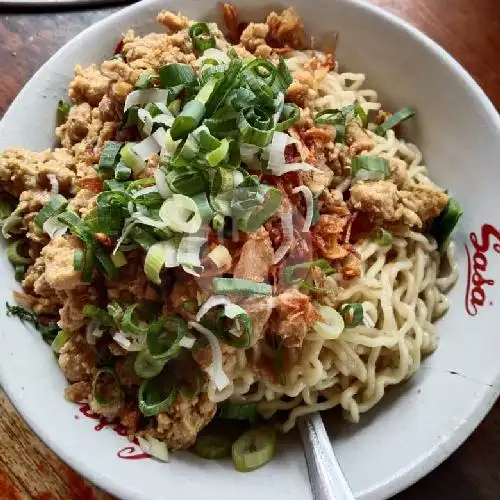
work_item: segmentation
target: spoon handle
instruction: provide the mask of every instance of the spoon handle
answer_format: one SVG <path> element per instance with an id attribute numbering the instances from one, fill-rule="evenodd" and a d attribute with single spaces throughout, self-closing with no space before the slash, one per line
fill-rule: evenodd
<path id="1" fill-rule="evenodd" d="M 319 413 L 314 413 L 299 419 L 298 425 L 304 447 L 310 482 L 314 500 L 354 500 L 355 498 L 348 484 L 335 455 L 321 417 Z"/>

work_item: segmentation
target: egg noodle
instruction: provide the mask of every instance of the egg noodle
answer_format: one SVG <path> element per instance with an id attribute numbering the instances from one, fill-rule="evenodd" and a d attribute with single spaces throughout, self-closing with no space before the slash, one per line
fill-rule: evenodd
<path id="1" fill-rule="evenodd" d="M 238 350 L 235 369 L 227 374 L 232 382 L 220 393 L 210 381 L 207 392 L 212 401 L 219 402 L 229 398 L 235 402 L 258 402 L 258 410 L 264 418 L 270 418 L 279 410 L 290 411 L 282 427 L 285 432 L 293 428 L 298 417 L 340 406 L 349 420 L 359 422 L 360 414 L 367 411 L 380 401 L 387 387 L 401 382 L 413 374 L 419 367 L 423 356 L 434 351 L 438 343 L 436 328 L 432 323 L 447 311 L 449 306 L 446 293 L 456 282 L 458 273 L 454 258 L 454 244 L 450 243 L 441 257 L 433 237 L 409 230 L 402 236 L 393 236 L 391 244 L 383 246 L 367 240 L 357 247 L 362 263 L 362 276 L 354 282 L 343 281 L 341 277 L 329 278 L 334 294 L 323 297 L 321 302 L 334 307 L 346 302 L 362 303 L 365 314 L 364 324 L 344 330 L 337 340 L 324 340 L 312 331 L 305 338 L 298 363 L 287 373 L 285 384 L 256 379 L 254 371 L 247 359 L 248 351 Z M 314 111 L 330 108 L 339 108 L 358 102 L 368 110 L 378 111 L 381 107 L 376 90 L 362 88 L 366 78 L 363 73 L 338 73 L 337 68 L 326 75 L 318 87 L 320 95 L 312 105 Z M 408 165 L 409 178 L 416 183 L 434 184 L 427 176 L 427 168 L 421 164 L 422 155 L 416 146 L 396 137 L 394 131 L 389 130 L 386 138 L 370 133 L 376 145 L 368 154 L 389 159 L 396 156 L 405 160 Z M 298 69 L 313 57 L 309 51 L 294 53 L 287 63 L 290 70 Z M 253 348 L 253 359 L 258 359 L 264 346 L 259 344 Z M 343 191 L 349 188 L 350 178 L 336 187 Z"/>

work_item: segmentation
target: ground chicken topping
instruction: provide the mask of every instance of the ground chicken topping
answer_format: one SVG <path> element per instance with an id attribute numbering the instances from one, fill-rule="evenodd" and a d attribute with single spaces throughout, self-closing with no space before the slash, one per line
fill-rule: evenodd
<path id="1" fill-rule="evenodd" d="M 388 370 L 399 364 L 398 351 L 379 347 L 386 308 L 379 297 L 390 296 L 379 276 L 384 265 L 405 252 L 422 251 L 427 263 L 425 273 L 438 272 L 438 248 L 442 249 L 461 213 L 456 201 L 430 181 L 393 128 L 415 113 L 408 109 L 392 114 L 380 110 L 375 91 L 360 92 L 361 75 L 339 73 L 334 48 L 308 47 L 304 26 L 295 8 L 270 13 L 263 22 L 246 23 L 239 19 L 234 5 L 223 5 L 227 34 L 217 25 L 187 19 L 183 14 L 161 11 L 156 19 L 162 27 L 158 32 L 138 36 L 131 29 L 119 40 L 115 56 L 97 65 L 76 66 L 68 89 L 69 102 L 60 101 L 56 134 L 61 146 L 52 151 L 33 152 L 12 147 L 0 153 L 2 232 L 8 243 L 7 254 L 23 290 L 15 293 L 19 306 L 8 305 L 8 313 L 36 326 L 58 357 L 58 363 L 69 384 L 64 394 L 69 401 L 86 402 L 95 415 L 121 424 L 129 438 L 164 460 L 166 452 L 194 446 L 194 452 L 211 459 L 230 450 L 225 435 L 217 449 L 205 445 L 214 438 L 210 433 L 212 419 L 239 419 L 241 426 L 271 417 L 278 411 L 308 405 L 334 406 L 336 397 L 353 418 L 375 402 L 372 385 L 365 387 L 368 370 Z M 426 337 L 429 318 L 435 318 L 434 304 L 446 303 L 435 286 L 435 276 L 426 274 L 418 301 L 433 300 L 423 316 L 422 335 L 408 327 L 410 315 L 397 317 L 410 293 L 398 294 L 399 306 L 391 324 L 405 324 L 407 349 L 420 354 L 422 349 L 412 343 Z M 259 439 L 274 440 L 272 429 L 253 430 L 239 439 L 250 439 L 257 432 Z M 296 414 L 291 411 L 284 425 L 281 411 L 274 423 L 287 430 L 294 426 Z"/>

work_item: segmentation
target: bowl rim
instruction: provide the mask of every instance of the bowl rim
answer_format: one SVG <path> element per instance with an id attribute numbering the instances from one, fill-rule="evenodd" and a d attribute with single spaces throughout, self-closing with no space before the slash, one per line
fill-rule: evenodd
<path id="1" fill-rule="evenodd" d="M 368 495 L 378 498 L 387 498 L 407 488 L 429 473 L 453 453 L 470 435 L 481 422 L 493 406 L 500 395 L 500 369 L 493 385 L 482 385 L 478 390 L 476 399 L 470 413 L 463 419 L 434 447 L 426 455 L 422 455 L 403 470 L 371 488 L 360 492 L 361 497 Z M 336 2 L 351 6 L 380 18 L 405 32 L 441 61 L 466 87 L 468 92 L 476 98 L 492 123 L 500 131 L 500 115 L 487 95 L 465 68 L 441 46 L 420 30 L 389 11 L 366 0 L 335 0 Z M 23 397 L 11 389 L 8 378 L 3 377 L 0 383 L 13 406 L 36 435 L 68 465 L 94 484 L 119 498 L 139 498 L 140 492 L 121 485 L 86 462 L 80 460 L 61 440 L 53 440 L 30 413 L 23 411 Z M 118 23 L 130 13 L 144 9 L 150 4 L 155 5 L 160 0 L 143 0 L 115 12 L 86 28 L 56 51 L 32 76 L 11 103 L 3 118 L 9 118 L 14 104 L 23 100 L 25 94 L 29 93 L 39 74 L 57 58 L 71 48 L 78 45 L 91 32 Z M 168 9 L 168 2 L 163 6 Z"/>

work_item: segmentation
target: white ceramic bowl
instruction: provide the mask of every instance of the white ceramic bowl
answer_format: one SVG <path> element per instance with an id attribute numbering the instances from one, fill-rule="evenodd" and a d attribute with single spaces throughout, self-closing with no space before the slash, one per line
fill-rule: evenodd
<path id="1" fill-rule="evenodd" d="M 293 0 L 269 4 L 265 0 L 235 1 L 244 19 L 260 19 L 275 6 L 295 4 L 305 21 L 308 32 L 319 36 L 336 28 L 341 34 L 338 58 L 345 69 L 367 72 L 369 86 L 380 91 L 381 100 L 389 110 L 412 105 L 419 113 L 406 130 L 407 136 L 421 147 L 433 178 L 441 185 L 450 189 L 466 211 L 456 235 L 460 280 L 451 293 L 452 309 L 439 324 L 440 346 L 436 353 L 427 358 L 413 380 L 394 390 L 357 425 L 328 425 L 335 436 L 335 452 L 358 499 L 385 498 L 403 489 L 438 465 L 465 440 L 491 407 L 499 392 L 500 364 L 497 357 L 500 350 L 500 283 L 493 283 L 500 275 L 500 205 L 496 167 L 500 153 L 500 119 L 495 109 L 470 76 L 444 50 L 415 29 L 378 8 L 352 0 Z M 109 429 L 94 432 L 96 422 L 79 413 L 78 407 L 63 400 L 65 381 L 51 353 L 36 332 L 22 328 L 16 319 L 8 318 L 0 309 L 0 380 L 12 401 L 34 430 L 66 462 L 95 483 L 121 498 L 168 499 L 186 500 L 202 496 L 206 500 L 271 498 L 300 500 L 311 497 L 303 454 L 298 440 L 285 439 L 276 459 L 264 468 L 250 474 L 237 474 L 229 463 L 196 460 L 188 453 L 175 454 L 168 465 L 151 460 L 120 459 L 116 452 L 130 444 Z M 148 0 L 132 6 L 87 29 L 52 57 L 35 75 L 10 107 L 0 126 L 0 149 L 16 144 L 36 151 L 54 145 L 54 112 L 58 99 L 64 95 L 75 64 L 97 63 L 110 55 L 122 32 L 130 26 L 143 33 L 162 29 L 154 24 L 155 13 L 165 7 L 197 19 L 221 20 L 215 2 L 188 0 Z M 4 276 L 0 296 L 0 304 L 11 299 L 12 288 L 17 287 L 4 254 L 0 266 Z M 120 456 L 137 455 L 137 446 L 123 450 Z"/>

